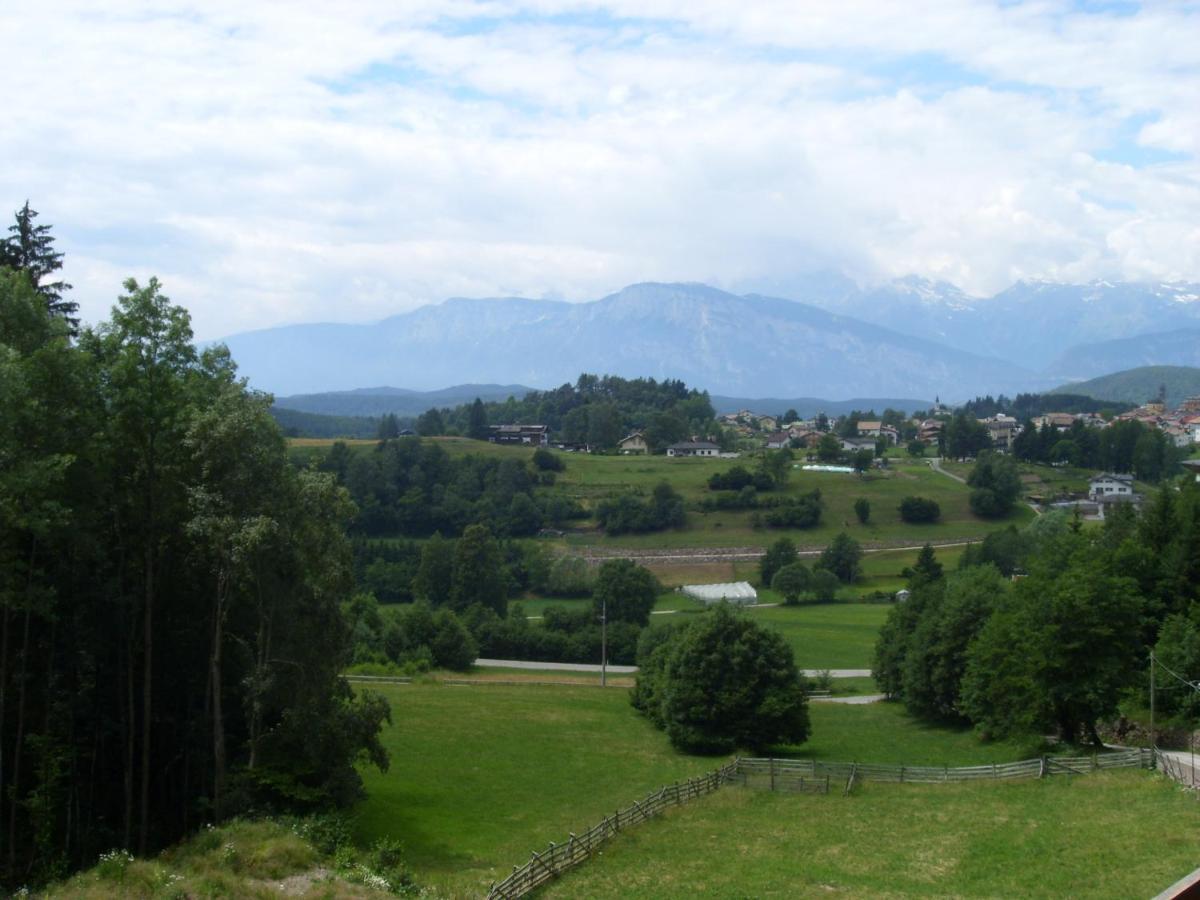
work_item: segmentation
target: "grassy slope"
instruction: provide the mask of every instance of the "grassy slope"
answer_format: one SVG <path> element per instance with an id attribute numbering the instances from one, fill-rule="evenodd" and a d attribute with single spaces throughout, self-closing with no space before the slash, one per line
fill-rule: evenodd
<path id="1" fill-rule="evenodd" d="M 308 842 L 281 825 L 268 821 L 234 821 L 218 828 L 204 830 L 153 859 L 139 859 L 124 863 L 118 859 L 100 864 L 46 890 L 42 896 L 59 900 L 97 900 L 114 897 L 139 898 L 226 897 L 251 898 L 279 898 L 279 885 L 286 880 L 290 896 L 314 898 L 381 898 L 392 894 L 349 882 L 329 872 L 333 865 Z"/>
<path id="2" fill-rule="evenodd" d="M 644 535 L 605 536 L 588 524 L 569 538 L 569 543 L 629 548 L 724 546 L 762 546 L 784 533 L 803 545 L 824 546 L 838 531 L 847 530 L 863 542 L 912 542 L 981 537 L 998 525 L 975 517 L 969 510 L 967 487 L 933 471 L 921 461 L 896 460 L 890 472 L 873 474 L 864 479 L 856 475 L 805 472 L 794 468 L 784 493 L 795 496 L 819 487 L 825 504 L 821 526 L 804 530 L 753 529 L 750 511 L 699 512 L 697 503 L 710 493 L 705 485 L 709 476 L 738 464 L 754 467 L 755 460 L 670 459 L 665 457 L 633 457 L 562 454 L 567 466 L 552 489 L 572 497 L 589 507 L 603 499 L 634 489 L 648 493 L 658 481 L 667 480 L 684 496 L 689 508 L 689 524 L 683 529 Z M 943 510 L 940 523 L 916 527 L 900 521 L 897 509 L 900 500 L 911 493 L 936 500 Z M 438 438 L 438 442 L 451 454 L 472 454 L 526 459 L 531 451 L 527 448 L 501 446 L 459 438 Z M 304 464 L 324 454 L 332 442 L 302 439 L 291 442 L 293 458 Z M 860 496 L 869 500 L 873 509 L 867 526 L 859 525 L 852 506 Z M 1024 522 L 1033 514 L 1025 508 L 1015 512 L 1011 521 Z M 368 452 L 372 442 L 349 442 L 357 452 Z"/>
<path id="3" fill-rule="evenodd" d="M 792 647 L 797 665 L 803 668 L 868 668 L 877 635 L 890 607 L 877 604 L 825 604 L 809 606 L 760 608 L 748 610 L 748 615 L 780 632 Z"/>
<path id="4" fill-rule="evenodd" d="M 361 842 L 387 835 L 402 840 L 418 879 L 453 895 L 475 896 L 546 842 L 586 828 L 608 813 L 666 783 L 712 770 L 721 760 L 681 755 L 629 706 L 627 691 L 595 688 L 413 685 L 380 688 L 392 703 L 395 723 L 384 734 L 394 762 L 389 773 L 365 772 L 368 799 L 357 809 L 355 828 Z M 970 733 L 930 728 L 915 723 L 893 706 L 850 707 L 833 704 L 812 704 L 813 741 L 795 752 L 829 759 L 892 762 L 966 764 L 1019 758 L 1020 747 L 980 744 Z"/>
<path id="5" fill-rule="evenodd" d="M 1195 848 L 1200 838 L 1200 806 L 1173 785 L 1149 773 L 1125 770 L 1077 779 L 927 786 L 865 784 L 851 796 L 795 796 L 731 788 L 621 835 L 596 858 L 563 878 L 542 895 L 550 897 L 907 897 L 948 896 L 987 897 L 1150 897 L 1195 868 Z"/>
<path id="6" fill-rule="evenodd" d="M 1200 394 L 1200 368 L 1185 366 L 1145 366 L 1122 371 L 1080 382 L 1069 383 L 1053 389 L 1047 393 L 1064 393 L 1081 394 L 1099 399 L 1138 404 L 1144 403 L 1156 396 L 1161 385 L 1166 385 L 1168 401 L 1173 405 L 1188 397 Z"/>

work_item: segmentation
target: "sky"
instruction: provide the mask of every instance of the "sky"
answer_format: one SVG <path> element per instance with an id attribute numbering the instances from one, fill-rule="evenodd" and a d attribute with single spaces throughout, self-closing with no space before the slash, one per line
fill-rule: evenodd
<path id="1" fill-rule="evenodd" d="M 126 277 L 158 276 L 172 300 L 189 308 L 201 340 L 288 322 L 374 320 L 451 296 L 515 296 L 589 301 L 638 281 L 699 281 L 735 291 L 760 290 L 803 299 L 809 272 L 838 271 L 866 284 L 915 273 L 986 297 L 1019 280 L 1200 280 L 1200 2 L 893 0 L 481 0 L 94 2 L 11 3 L 0 18 L 7 95 L 0 125 L 0 215 L 29 201 L 54 232 L 85 321 L 103 320 Z"/>

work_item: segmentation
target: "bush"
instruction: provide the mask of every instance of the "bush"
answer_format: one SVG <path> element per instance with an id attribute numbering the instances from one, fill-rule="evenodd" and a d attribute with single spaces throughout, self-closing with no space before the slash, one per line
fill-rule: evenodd
<path id="1" fill-rule="evenodd" d="M 751 486 L 760 491 L 769 491 L 776 486 L 775 480 L 768 472 L 762 471 L 752 473 L 742 466 L 735 466 L 725 473 L 714 473 L 708 480 L 709 489 L 715 491 L 723 490 L 734 491 L 739 491 Z"/>
<path id="2" fill-rule="evenodd" d="M 860 524 L 866 525 L 870 517 L 870 502 L 865 498 L 857 498 L 854 504 L 854 510 Z"/>
<path id="3" fill-rule="evenodd" d="M 766 513 L 764 520 L 769 527 L 793 528 L 810 528 L 819 524 L 822 510 L 819 489 L 797 498 L 793 501 L 784 505 L 777 506 Z"/>
<path id="4" fill-rule="evenodd" d="M 540 471 L 559 472 L 565 470 L 565 464 L 562 458 L 558 455 L 544 448 L 538 448 L 533 454 L 532 459 L 533 465 Z"/>
<path id="5" fill-rule="evenodd" d="M 911 524 L 920 524 L 936 522 L 940 517 L 940 505 L 932 499 L 915 496 L 909 496 L 902 499 L 898 507 L 901 520 Z"/>
<path id="6" fill-rule="evenodd" d="M 624 494 L 613 500 L 602 501 L 597 507 L 596 518 L 601 527 L 609 534 L 615 535 L 630 532 L 647 532 L 682 526 L 686 520 L 682 497 L 664 480 L 656 486 L 649 501 L 643 501 L 633 494 Z"/>
<path id="7" fill-rule="evenodd" d="M 809 570 L 803 563 L 794 562 L 780 569 L 775 575 L 771 582 L 771 588 L 783 596 L 786 605 L 794 605 L 799 603 L 802 595 L 809 589 L 811 576 Z"/>
<path id="8" fill-rule="evenodd" d="M 781 635 L 733 612 L 725 603 L 695 622 L 670 633 L 652 653 L 639 673 L 632 701 L 652 722 L 665 730 L 674 747 L 690 752 L 725 753 L 741 747 L 759 753 L 778 743 L 800 743 L 809 736 L 806 684 L 795 664 L 791 649 Z"/>
<path id="9" fill-rule="evenodd" d="M 834 602 L 837 598 L 837 593 L 841 586 L 841 582 L 836 574 L 828 570 L 818 569 L 812 573 L 807 592 L 814 602 Z"/>

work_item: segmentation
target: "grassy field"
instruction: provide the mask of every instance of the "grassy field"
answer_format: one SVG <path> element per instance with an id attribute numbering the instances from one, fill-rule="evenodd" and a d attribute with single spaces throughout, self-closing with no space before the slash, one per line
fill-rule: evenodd
<path id="1" fill-rule="evenodd" d="M 878 632 L 890 609 L 889 605 L 839 603 L 790 607 L 755 608 L 748 611 L 749 616 L 781 633 L 792 647 L 797 665 L 802 668 L 868 668 Z"/>
<path id="2" fill-rule="evenodd" d="M 622 834 L 593 859 L 549 887 L 541 896 L 605 898 L 734 897 L 1150 897 L 1195 868 L 1195 849 L 1200 839 L 1200 809 L 1195 800 L 1158 776 L 1139 771 L 1118 771 L 1075 779 L 921 786 L 864 784 L 851 796 L 797 796 L 734 788 L 724 790 Z"/>
<path id="3" fill-rule="evenodd" d="M 890 604 L 850 603 L 831 603 L 793 606 L 759 607 L 747 609 L 745 614 L 781 633 L 792 647 L 797 665 L 802 668 L 868 668 L 876 638 L 890 608 Z M 651 625 L 673 621 L 676 616 L 702 615 L 703 609 L 688 597 L 674 591 L 662 596 L 655 608 L 661 614 L 651 616 Z M 591 599 L 547 601 L 531 600 L 519 601 L 527 616 L 539 616 L 548 605 L 559 605 L 570 609 L 589 608 Z"/>
<path id="4" fill-rule="evenodd" d="M 626 690 L 584 687 L 413 685 L 378 688 L 392 702 L 394 722 L 383 735 L 394 761 L 389 773 L 363 772 L 369 797 L 355 811 L 355 834 L 364 844 L 384 835 L 402 840 L 419 879 L 452 896 L 475 896 L 546 842 L 585 828 L 615 809 L 666 783 L 712 770 L 722 759 L 681 755 L 630 707 Z M 980 743 L 970 732 L 931 728 L 916 723 L 893 705 L 848 706 L 824 703 L 810 706 L 814 735 L 810 743 L 794 749 L 795 755 L 843 760 L 964 765 L 1020 758 L 1021 747 Z"/>
<path id="5" fill-rule="evenodd" d="M 1039 755 L 1042 747 L 1015 742 L 982 742 L 971 730 L 929 725 L 913 718 L 897 703 L 880 702 L 861 706 L 831 703 L 811 703 L 812 738 L 796 748 L 780 748 L 780 754 L 794 757 L 865 763 L 946 766 L 977 765 L 1014 761 Z"/>

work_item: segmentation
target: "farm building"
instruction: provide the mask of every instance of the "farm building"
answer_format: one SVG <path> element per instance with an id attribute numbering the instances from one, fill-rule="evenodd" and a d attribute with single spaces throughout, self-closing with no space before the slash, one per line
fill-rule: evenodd
<path id="1" fill-rule="evenodd" d="M 694 585 L 687 585 L 679 588 L 684 594 L 708 606 L 714 605 L 724 601 L 737 605 L 748 605 L 757 602 L 757 594 L 754 588 L 747 582 Z"/>
<path id="2" fill-rule="evenodd" d="M 721 450 L 717 444 L 705 441 L 690 441 L 673 444 L 667 448 L 666 455 L 670 457 L 718 457 Z"/>
<path id="3" fill-rule="evenodd" d="M 491 443 L 506 444 L 518 444 L 538 446 L 546 446 L 549 442 L 549 428 L 544 425 L 527 425 L 516 424 L 512 425 L 495 425 L 489 426 L 490 432 L 488 438 Z"/>

